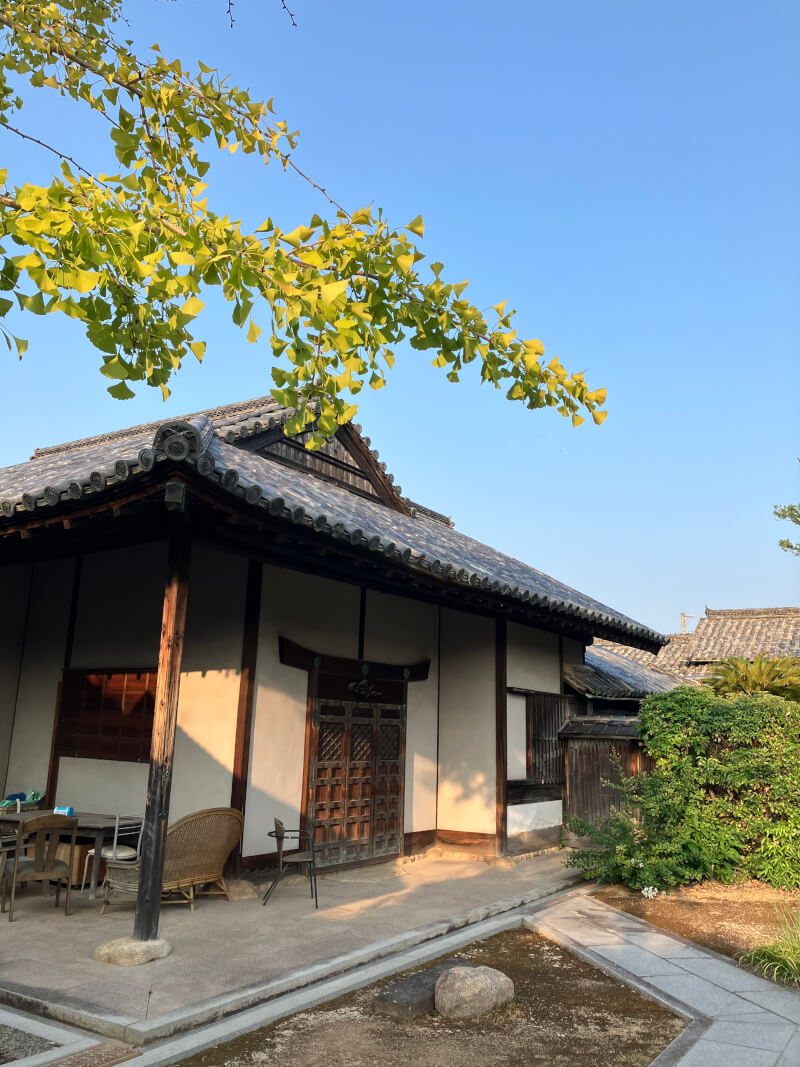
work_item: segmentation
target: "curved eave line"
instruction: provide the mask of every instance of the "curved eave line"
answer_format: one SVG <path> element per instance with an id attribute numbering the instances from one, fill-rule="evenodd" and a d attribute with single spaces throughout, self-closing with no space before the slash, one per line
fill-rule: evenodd
<path id="1" fill-rule="evenodd" d="M 272 517 L 304 526 L 321 535 L 348 541 L 353 547 L 379 554 L 408 568 L 457 586 L 482 590 L 500 601 L 509 600 L 545 610 L 553 615 L 585 622 L 589 631 L 599 628 L 638 639 L 655 649 L 666 641 L 661 634 L 628 621 L 560 599 L 555 600 L 523 586 L 510 586 L 479 571 L 469 571 L 446 560 L 431 557 L 398 539 L 386 540 L 378 531 L 348 526 L 339 520 L 331 522 L 324 513 L 312 514 L 301 505 L 290 506 L 279 496 L 266 493 L 261 485 L 239 474 L 236 469 L 221 463 L 208 451 L 190 453 L 184 456 L 170 455 L 164 450 L 147 447 L 140 449 L 136 459 L 120 457 L 110 467 L 102 467 L 81 478 L 55 486 L 47 486 L 0 500 L 0 511 L 5 518 L 12 518 L 19 512 L 32 513 L 42 508 L 57 508 L 61 503 L 72 502 L 84 496 L 98 495 L 154 468 L 156 464 L 170 459 L 191 466 L 201 477 L 248 504 L 268 511 Z"/>

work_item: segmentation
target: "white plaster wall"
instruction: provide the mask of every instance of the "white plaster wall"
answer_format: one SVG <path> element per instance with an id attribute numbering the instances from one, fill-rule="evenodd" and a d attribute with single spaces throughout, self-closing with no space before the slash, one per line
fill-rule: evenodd
<path id="1" fill-rule="evenodd" d="M 364 655 L 366 659 L 407 665 L 427 658 L 431 660 L 428 679 L 422 682 L 409 682 L 407 688 L 407 716 L 404 825 L 404 833 L 435 829 L 436 823 L 436 768 L 438 677 L 438 608 L 419 601 L 368 591 L 366 606 Z"/>
<path id="2" fill-rule="evenodd" d="M 9 758 L 20 667 L 24 638 L 31 570 L 29 565 L 0 567 L 0 796 L 6 795 L 5 782 Z"/>
<path id="3" fill-rule="evenodd" d="M 72 806 L 77 810 L 88 810 L 115 814 L 138 815 L 144 814 L 149 765 L 145 763 L 136 763 L 68 757 L 60 757 L 55 803 L 59 805 Z"/>
<path id="4" fill-rule="evenodd" d="M 544 631 L 510 622 L 507 627 L 507 685 L 510 687 L 542 692 L 561 693 L 560 661 L 558 636 Z"/>
<path id="5" fill-rule="evenodd" d="M 15 792 L 32 789 L 42 791 L 46 788 L 58 687 L 63 667 L 75 561 L 68 559 L 37 563 L 33 569 L 30 607 L 17 704 L 5 792 Z"/>
<path id="6" fill-rule="evenodd" d="M 206 808 L 230 805 L 244 627 L 247 567 L 247 560 L 195 545 L 192 552 L 186 632 L 183 655 L 170 811 L 170 823 L 192 812 Z"/>
<path id="7" fill-rule="evenodd" d="M 199 809 L 230 804 L 244 621 L 246 561 L 195 545 L 192 552 L 187 620 L 181 679 L 169 822 Z M 76 619 L 72 666 L 87 668 L 155 667 L 157 663 L 167 551 L 162 543 L 92 554 L 84 558 Z M 37 566 L 9 780 L 14 789 L 45 788 L 58 681 L 61 677 L 71 588 L 71 563 L 54 573 L 52 564 Z M 56 799 L 77 809 L 137 814 L 145 809 L 148 763 L 60 758 Z M 54 574 L 58 574 L 60 586 L 53 590 Z"/>
<path id="8" fill-rule="evenodd" d="M 268 837 L 275 817 L 281 818 L 289 829 L 299 826 L 303 769 L 308 673 L 279 663 L 278 636 L 285 636 L 305 647 L 324 654 L 355 658 L 357 651 L 360 590 L 355 586 L 265 565 L 257 661 L 255 702 L 251 742 L 251 761 L 247 793 L 243 856 L 260 855 L 274 850 L 274 840 Z"/>
<path id="9" fill-rule="evenodd" d="M 155 668 L 157 664 L 166 566 L 166 542 L 158 542 L 89 554 L 83 559 L 71 664 L 75 668 Z M 190 604 L 194 593 L 193 574 L 190 583 Z"/>
<path id="10" fill-rule="evenodd" d="M 507 810 L 507 832 L 509 836 L 536 830 L 547 829 L 561 825 L 562 819 L 562 800 L 555 800 L 509 806 Z"/>
<path id="11" fill-rule="evenodd" d="M 493 620 L 445 609 L 441 613 L 438 829 L 494 834 L 496 830 L 495 625 Z"/>
<path id="12" fill-rule="evenodd" d="M 515 694 L 507 694 L 507 780 L 511 781 L 527 778 L 527 763 L 526 752 L 527 742 L 526 719 L 526 700 L 523 695 Z"/>

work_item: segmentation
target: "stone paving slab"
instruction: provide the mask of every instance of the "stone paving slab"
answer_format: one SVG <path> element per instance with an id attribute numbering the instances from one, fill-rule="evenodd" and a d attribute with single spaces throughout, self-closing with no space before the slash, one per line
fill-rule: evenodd
<path id="1" fill-rule="evenodd" d="M 699 1012 L 713 1018 L 721 1014 L 734 1015 L 742 1006 L 742 1002 L 735 994 L 691 973 L 684 972 L 676 976 L 652 976 L 647 980 L 652 985 Z"/>
<path id="2" fill-rule="evenodd" d="M 777 1052 L 783 1051 L 794 1034 L 796 1029 L 790 1022 L 777 1020 L 766 1022 L 726 1020 L 715 1021 L 705 1035 L 706 1039 L 718 1042 Z"/>
<path id="3" fill-rule="evenodd" d="M 679 975 L 683 973 L 675 964 L 637 946 L 625 943 L 619 945 L 595 946 L 595 952 L 604 958 L 626 969 L 636 975 L 642 977 Z"/>
<path id="4" fill-rule="evenodd" d="M 656 1059 L 659 1067 L 800 1067 L 800 994 L 744 970 L 732 960 L 676 936 L 664 935 L 643 920 L 622 914 L 582 892 L 574 893 L 534 913 L 523 925 L 563 943 L 646 994 L 669 1005 L 702 1024 L 688 1050 L 686 1032 Z M 609 942 L 610 937 L 619 938 L 619 943 Z"/>
<path id="5" fill-rule="evenodd" d="M 715 959 L 710 959 L 703 957 L 691 957 L 679 959 L 680 966 L 700 977 L 709 980 L 722 988 L 734 992 L 748 992 L 765 991 L 774 992 L 776 988 L 775 984 L 738 966 L 733 967 L 728 963 Z"/>
<path id="6" fill-rule="evenodd" d="M 742 997 L 770 1012 L 783 1017 L 795 1023 L 800 1023 L 800 994 L 787 990 L 775 985 L 771 991 L 761 992 L 742 992 Z"/>
<path id="7" fill-rule="evenodd" d="M 780 1053 L 716 1042 L 701 1038 L 685 1056 L 678 1061 L 681 1067 L 776 1067 Z"/>
<path id="8" fill-rule="evenodd" d="M 697 957 L 706 958 L 706 954 L 701 946 L 695 944 L 689 945 L 672 937 L 653 931 L 642 932 L 638 928 L 625 935 L 626 939 L 639 946 L 666 959 L 686 957 Z"/>
<path id="9" fill-rule="evenodd" d="M 778 1061 L 777 1067 L 796 1067 L 800 1062 L 800 1030 L 791 1039 L 787 1045 Z"/>

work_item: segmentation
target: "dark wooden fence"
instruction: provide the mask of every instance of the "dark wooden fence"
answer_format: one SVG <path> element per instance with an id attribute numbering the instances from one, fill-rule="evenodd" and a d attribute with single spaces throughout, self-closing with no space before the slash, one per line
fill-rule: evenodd
<path id="1" fill-rule="evenodd" d="M 629 776 L 650 770 L 653 765 L 652 759 L 644 754 L 635 740 L 589 737 L 571 737 L 566 740 L 566 791 L 565 820 L 570 817 L 579 817 L 591 823 L 610 814 L 612 807 L 619 807 L 621 796 L 619 789 L 603 783 L 619 781 L 618 772 L 615 762 L 615 756 L 620 759 L 623 772 Z"/>

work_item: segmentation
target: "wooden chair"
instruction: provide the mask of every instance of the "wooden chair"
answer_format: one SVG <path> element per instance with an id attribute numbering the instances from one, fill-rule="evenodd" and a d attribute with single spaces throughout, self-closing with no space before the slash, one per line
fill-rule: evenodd
<path id="1" fill-rule="evenodd" d="M 169 828 L 166 835 L 164 871 L 162 881 L 162 894 L 179 893 L 182 902 L 188 902 L 193 912 L 196 892 L 201 889 L 207 895 L 222 895 L 230 899 L 223 873 L 224 863 L 242 836 L 244 819 L 241 813 L 232 808 L 217 808 L 193 813 L 181 819 Z M 134 862 L 107 860 L 102 913 L 104 913 L 114 893 L 134 898 L 138 893 L 142 856 Z"/>
<path id="2" fill-rule="evenodd" d="M 286 831 L 283 822 L 276 817 L 274 821 L 275 827 L 274 831 L 269 832 L 268 836 L 275 838 L 277 846 L 278 870 L 276 877 L 270 884 L 262 900 L 262 906 L 267 903 L 278 884 L 284 877 L 288 868 L 294 866 L 305 867 L 309 880 L 311 896 L 315 903 L 315 909 L 318 909 L 316 860 L 313 836 L 313 831 L 293 830 Z M 293 838 L 299 841 L 308 840 L 309 850 L 292 853 L 289 859 L 284 857 L 284 840 L 288 838 Z"/>
<path id="3" fill-rule="evenodd" d="M 0 876 L 0 912 L 5 912 L 7 892 L 10 886 L 9 922 L 13 920 L 16 890 L 17 884 L 25 882 L 40 882 L 46 896 L 50 882 L 56 882 L 55 907 L 59 907 L 61 882 L 66 884 L 65 915 L 70 915 L 72 871 L 78 820 L 67 816 L 46 814 L 25 819 L 18 824 L 12 864 L 6 864 Z M 70 833 L 69 858 L 67 862 L 55 858 L 61 836 Z"/>

